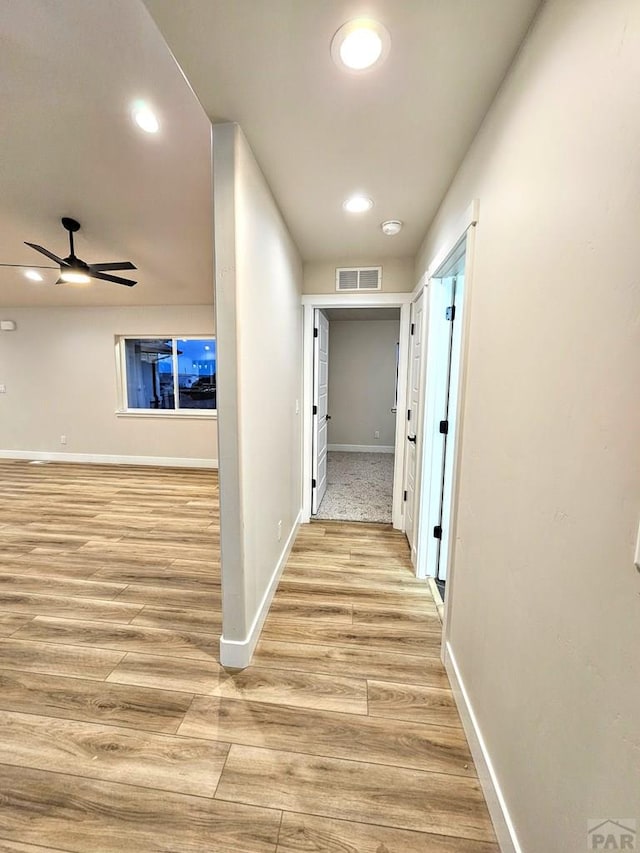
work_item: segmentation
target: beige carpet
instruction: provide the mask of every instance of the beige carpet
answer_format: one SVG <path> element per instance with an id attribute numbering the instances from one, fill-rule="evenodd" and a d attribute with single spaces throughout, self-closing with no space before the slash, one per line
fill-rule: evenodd
<path id="1" fill-rule="evenodd" d="M 327 490 L 315 518 L 327 520 L 339 520 L 392 523 L 392 503 L 394 454 L 339 452 L 333 451 L 328 453 L 328 463 Z"/>

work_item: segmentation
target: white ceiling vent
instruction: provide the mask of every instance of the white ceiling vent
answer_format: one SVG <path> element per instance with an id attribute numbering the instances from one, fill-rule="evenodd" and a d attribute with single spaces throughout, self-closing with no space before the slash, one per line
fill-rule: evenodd
<path id="1" fill-rule="evenodd" d="M 357 268 L 336 268 L 336 290 L 353 292 L 358 291 L 376 291 L 381 290 L 382 267 L 361 267 Z"/>

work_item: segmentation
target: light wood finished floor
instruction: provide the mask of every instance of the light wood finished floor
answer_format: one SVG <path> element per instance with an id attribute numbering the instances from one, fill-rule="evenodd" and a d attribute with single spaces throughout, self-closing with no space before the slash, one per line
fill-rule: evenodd
<path id="1" fill-rule="evenodd" d="M 0 474 L 0 853 L 71 851 L 78 853 L 443 853 L 495 853 L 498 849 L 471 757 L 439 656 L 440 622 L 430 591 L 412 576 L 405 539 L 386 526 L 324 522 L 305 526 L 298 536 L 251 667 L 241 672 L 225 671 L 217 662 L 220 625 L 218 498 L 216 472 L 1 461 Z"/>

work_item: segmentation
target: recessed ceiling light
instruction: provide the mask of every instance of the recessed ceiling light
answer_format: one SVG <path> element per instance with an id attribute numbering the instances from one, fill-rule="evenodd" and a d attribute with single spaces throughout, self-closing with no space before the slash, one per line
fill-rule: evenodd
<path id="1" fill-rule="evenodd" d="M 24 273 L 25 277 L 30 280 L 36 282 L 41 282 L 44 280 L 41 274 L 35 270 L 31 269 L 27 269 Z"/>
<path id="2" fill-rule="evenodd" d="M 359 18 L 345 23 L 334 35 L 331 45 L 331 54 L 337 65 L 355 71 L 364 71 L 385 58 L 388 53 L 390 45 L 390 35 L 384 26 L 375 20 L 367 18 Z"/>
<path id="3" fill-rule="evenodd" d="M 393 236 L 398 234 L 401 230 L 403 226 L 403 222 L 399 220 L 388 220 L 380 224 L 381 228 L 384 234 L 388 236 Z"/>
<path id="4" fill-rule="evenodd" d="M 143 131 L 153 134 L 158 132 L 160 125 L 156 116 L 147 104 L 143 103 L 137 103 L 133 106 L 132 115 L 135 122 Z"/>
<path id="5" fill-rule="evenodd" d="M 343 206 L 344 210 L 351 213 L 361 213 L 370 210 L 373 206 L 374 202 L 370 197 L 360 194 L 356 194 L 344 201 Z"/>

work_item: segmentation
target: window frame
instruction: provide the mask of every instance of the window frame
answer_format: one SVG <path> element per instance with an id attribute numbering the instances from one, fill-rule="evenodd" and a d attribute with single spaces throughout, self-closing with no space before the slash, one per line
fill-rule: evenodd
<path id="1" fill-rule="evenodd" d="M 115 339 L 116 372 L 117 388 L 117 401 L 116 416 L 131 417 L 217 419 L 217 394 L 216 394 L 216 409 L 179 408 L 179 371 L 177 367 L 177 349 L 179 340 L 214 340 L 216 347 L 216 377 L 217 375 L 217 338 L 215 334 L 135 334 L 117 335 Z M 126 357 L 126 340 L 171 340 L 173 373 L 174 399 L 178 405 L 173 409 L 152 409 L 128 408 Z"/>

